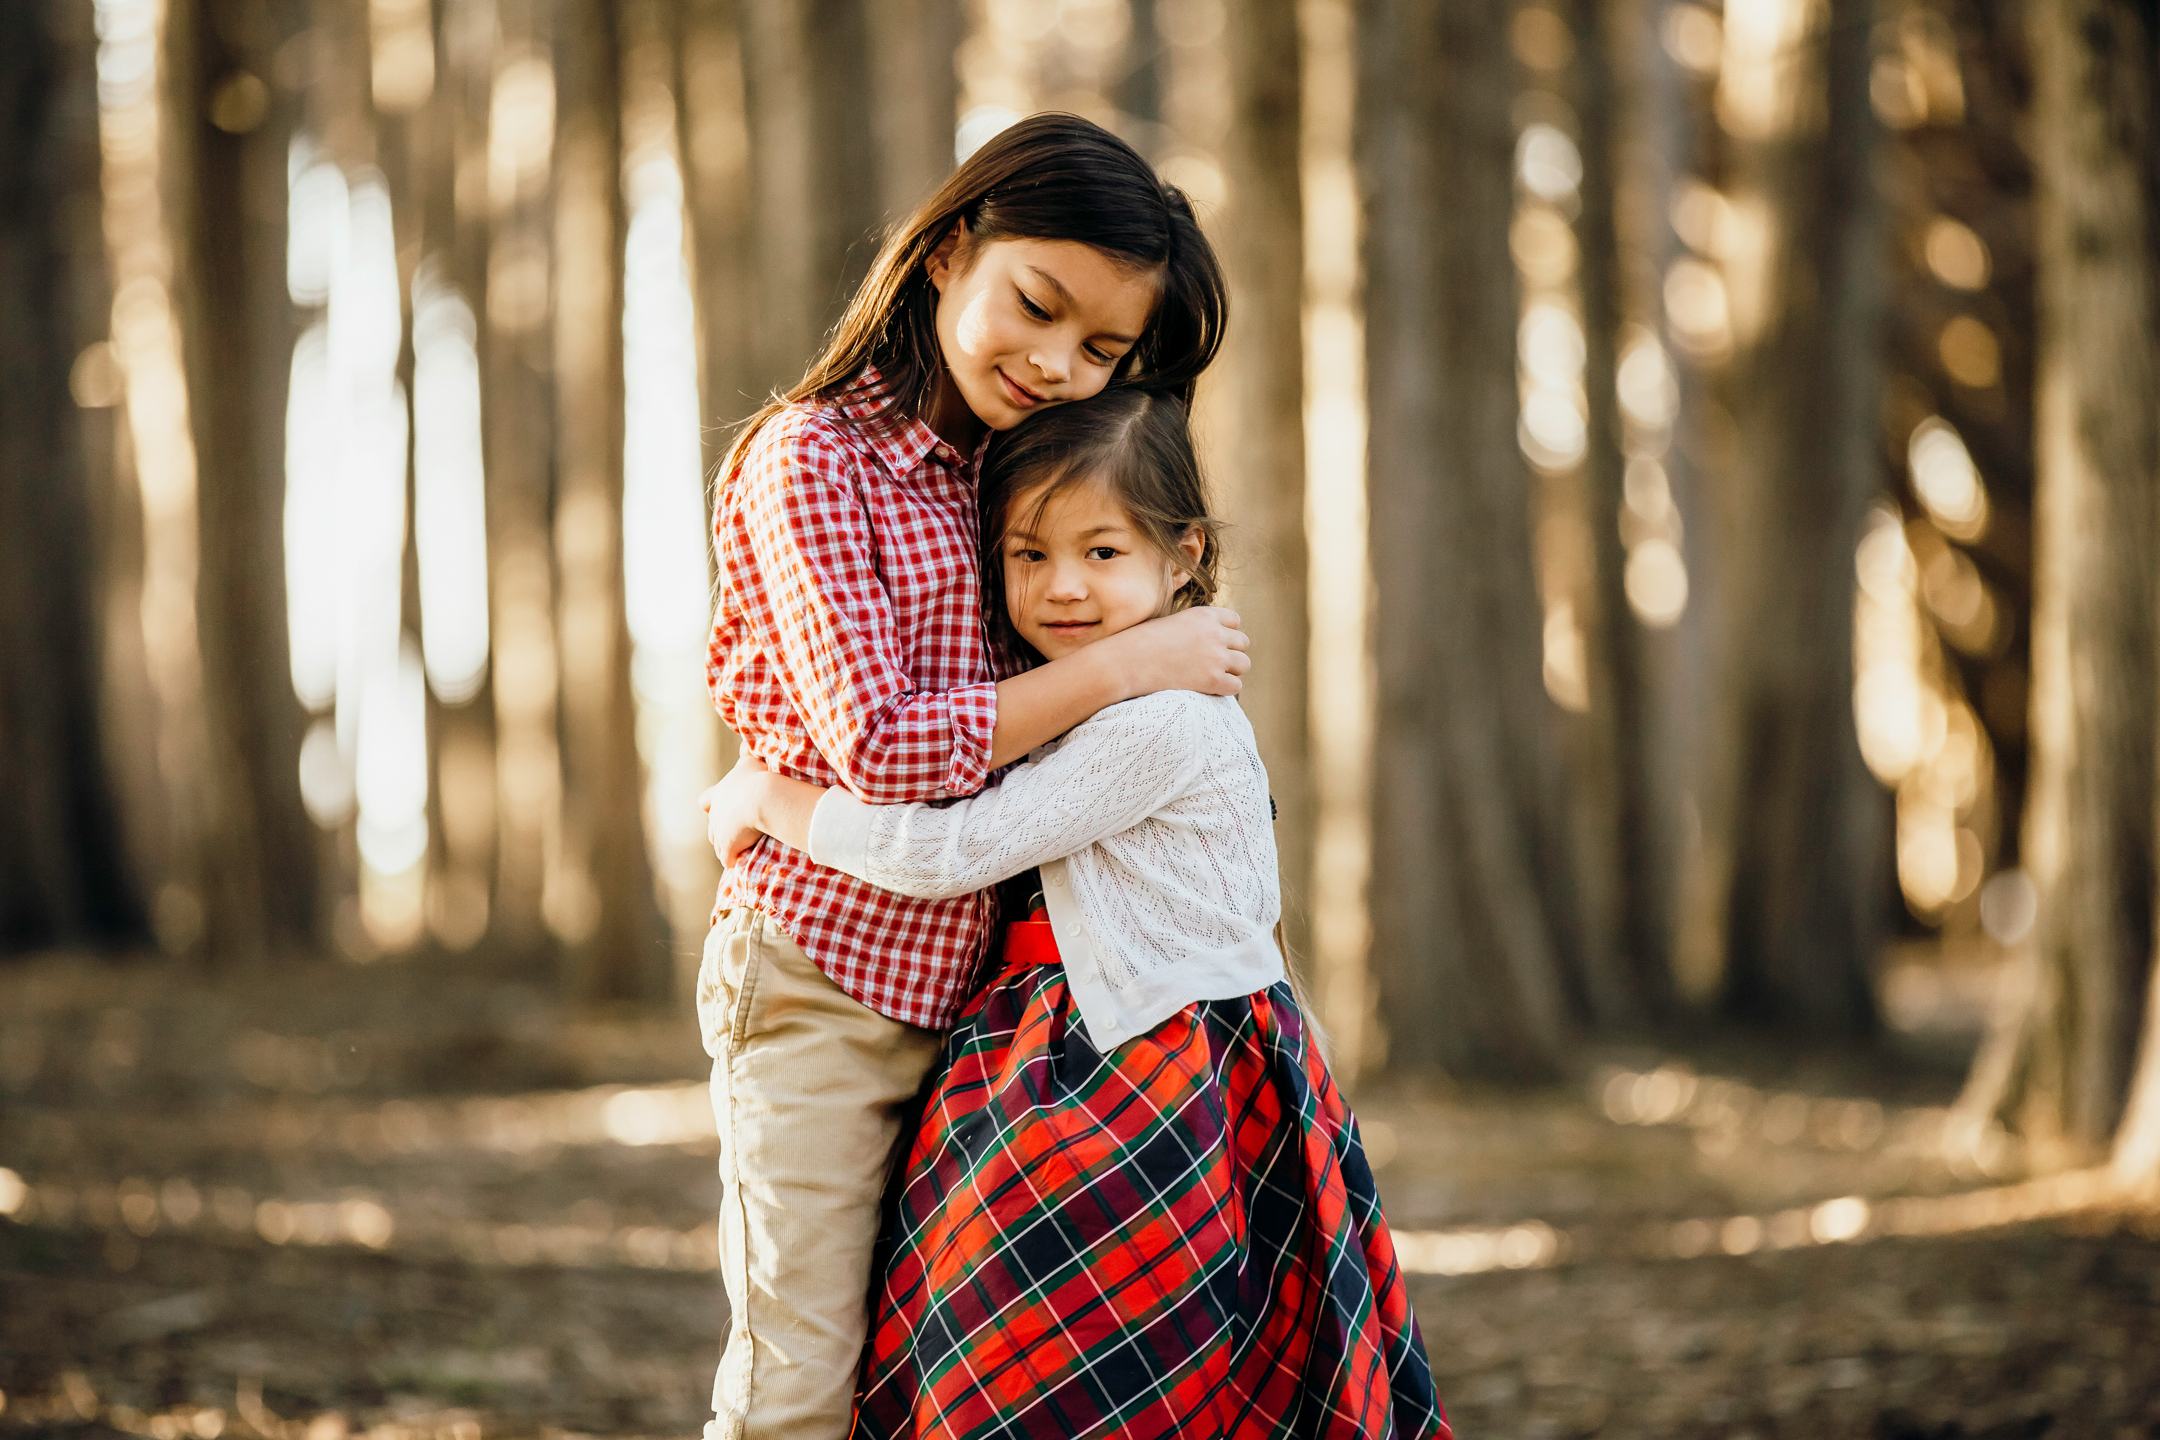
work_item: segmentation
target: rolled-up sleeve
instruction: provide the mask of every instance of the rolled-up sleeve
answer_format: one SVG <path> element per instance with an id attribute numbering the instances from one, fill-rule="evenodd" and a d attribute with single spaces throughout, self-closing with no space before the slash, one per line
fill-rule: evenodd
<path id="1" fill-rule="evenodd" d="M 764 602 L 743 605 L 745 620 L 775 669 L 781 687 L 842 786 L 869 804 L 894 804 L 972 794 L 986 781 L 996 714 L 996 686 L 987 682 L 941 691 L 915 689 L 887 582 L 877 569 L 878 542 L 862 499 L 865 461 L 832 432 L 833 420 L 801 415 L 771 426 L 753 442 L 737 482 L 738 525 L 722 536 L 721 561 L 731 586 L 761 594 Z M 930 573 L 908 577 L 910 584 L 939 583 L 934 563 Z"/>

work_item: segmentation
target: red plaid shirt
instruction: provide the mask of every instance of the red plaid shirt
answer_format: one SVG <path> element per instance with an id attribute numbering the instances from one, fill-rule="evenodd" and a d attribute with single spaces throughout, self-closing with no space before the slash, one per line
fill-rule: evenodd
<path id="1" fill-rule="evenodd" d="M 842 786 L 869 804 L 894 804 L 956 797 L 980 790 L 988 774 L 997 698 L 980 612 L 973 468 L 919 420 L 858 425 L 840 418 L 853 402 L 793 404 L 766 422 L 716 497 L 715 540 L 721 579 L 707 666 L 709 687 L 721 718 L 764 765 L 821 787 Z M 906 898 L 814 863 L 801 852 L 767 839 L 723 875 L 716 908 L 755 907 L 777 921 L 837 985 L 883 1015 L 920 1027 L 949 1026 L 991 931 L 994 903 L 988 892 L 939 902 Z"/>

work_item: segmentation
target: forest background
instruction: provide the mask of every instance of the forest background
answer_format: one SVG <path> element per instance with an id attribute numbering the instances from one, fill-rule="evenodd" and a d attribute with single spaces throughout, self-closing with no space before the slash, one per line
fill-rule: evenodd
<path id="1" fill-rule="evenodd" d="M 0 1081 L 19 1116 L 65 1090 L 62 1031 L 147 985 L 398 995 L 403 1014 L 515 993 L 575 1021 L 680 1028 L 717 874 L 694 798 L 733 758 L 704 691 L 711 480 L 734 423 L 799 373 L 893 222 L 998 127 L 1041 108 L 1083 113 L 1125 136 L 1194 198 L 1231 274 L 1236 318 L 1198 409 L 1256 666 L 1246 696 L 1277 797 L 1289 939 L 1354 1086 L 1576 1086 L 1599 1058 L 1704 1048 L 1882 1057 L 1929 1028 L 1966 1027 L 1929 1162 L 2039 1214 L 2159 1185 L 2160 445 L 2160 14 L 2148 0 L 243 0 L 27 0 L 0 8 L 0 951 L 17 980 Z M 1709 1124 L 1693 1071 L 1647 1061 L 1590 1076 L 1607 1120 Z M 337 1059 L 259 1044 L 231 1060 L 263 1089 L 337 1090 Z M 0 1214 L 64 1211 L 24 1171 L 0 1170 Z M 1810 1220 L 1815 1241 L 1889 1223 L 1863 1209 Z M 1696 1248 L 1751 1251 L 1728 1225 Z"/>

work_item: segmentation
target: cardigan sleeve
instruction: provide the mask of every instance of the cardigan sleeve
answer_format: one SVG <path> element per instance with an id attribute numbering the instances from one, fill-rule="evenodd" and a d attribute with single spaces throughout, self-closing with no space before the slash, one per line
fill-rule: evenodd
<path id="1" fill-rule="evenodd" d="M 1201 741 L 1186 692 L 1165 692 L 1110 707 L 1073 730 L 1054 748 L 1007 771 L 998 785 L 949 804 L 866 805 L 842 789 L 829 789 L 815 809 L 809 838 L 811 859 L 903 895 L 933 900 L 969 893 L 1133 827 L 1186 792 L 1198 771 Z"/>

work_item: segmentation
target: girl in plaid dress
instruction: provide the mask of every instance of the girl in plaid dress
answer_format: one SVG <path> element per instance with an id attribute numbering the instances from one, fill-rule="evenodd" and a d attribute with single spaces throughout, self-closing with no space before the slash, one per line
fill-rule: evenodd
<path id="1" fill-rule="evenodd" d="M 878 805 L 743 765 L 722 784 L 713 811 L 889 891 L 927 897 L 961 894 L 1016 877 L 1038 893 L 1029 919 L 1010 925 L 1001 967 L 953 1028 L 881 1235 L 854 1434 L 864 1437 L 1444 1437 L 1450 1435 L 1352 1115 L 1336 1089 L 1273 938 L 1280 901 L 1265 772 L 1235 699 L 1170 691 L 1111 706 L 1009 771 L 998 786 L 948 805 Z M 1218 552 L 1181 403 L 1162 393 L 1127 387 L 1044 415 L 994 440 L 981 482 L 986 620 L 1005 649 L 1028 663 L 1057 659 L 1150 618 L 1212 598 Z"/>
<path id="2" fill-rule="evenodd" d="M 1234 695 L 1247 660 L 1233 613 L 1191 609 L 1022 674 L 994 672 L 981 621 L 976 470 L 984 436 L 1139 375 L 1170 391 L 1188 390 L 1217 350 L 1227 301 L 1221 273 L 1188 201 L 1125 142 L 1078 116 L 1043 114 L 1018 122 L 977 150 L 890 236 L 810 371 L 745 424 L 716 480 L 713 539 L 718 571 L 706 675 L 719 716 L 763 766 L 882 805 L 973 794 L 991 774 L 1110 703 L 1170 686 Z M 724 1188 L 717 1235 L 730 1329 L 715 1376 L 709 1440 L 842 1440 L 849 1427 L 884 1192 L 945 1030 L 971 994 L 997 918 L 994 897 L 964 891 L 929 900 L 875 887 L 779 844 L 761 845 L 725 873 L 698 973 L 698 1016 L 709 1055 Z"/>

